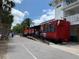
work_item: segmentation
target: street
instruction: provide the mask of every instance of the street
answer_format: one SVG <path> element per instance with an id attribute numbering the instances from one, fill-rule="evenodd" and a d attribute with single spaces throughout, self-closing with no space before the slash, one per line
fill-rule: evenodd
<path id="1" fill-rule="evenodd" d="M 79 59 L 79 0 L 0 0 L 0 59 Z"/>
<path id="2" fill-rule="evenodd" d="M 10 41 L 6 43 L 4 42 L 0 42 L 0 52 L 3 52 L 1 53 L 0 54 L 0 59 L 79 59 L 79 56 L 74 54 L 69 53 L 64 51 L 50 46 L 44 43 L 37 41 L 31 40 L 27 38 L 21 37 L 17 35 L 15 37 L 10 39 Z"/>

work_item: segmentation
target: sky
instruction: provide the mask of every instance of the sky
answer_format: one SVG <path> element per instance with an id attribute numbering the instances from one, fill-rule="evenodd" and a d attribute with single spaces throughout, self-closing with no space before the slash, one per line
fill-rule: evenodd
<path id="1" fill-rule="evenodd" d="M 12 13 L 14 16 L 14 21 L 12 25 L 13 26 L 14 26 L 18 23 L 21 23 L 24 19 L 28 17 L 32 19 L 32 20 L 35 24 L 36 25 L 40 24 L 40 23 L 54 18 L 55 16 L 55 11 L 52 9 L 54 8 L 49 6 L 50 1 L 53 1 L 51 0 L 12 0 L 16 3 L 16 7 L 12 9 Z"/>

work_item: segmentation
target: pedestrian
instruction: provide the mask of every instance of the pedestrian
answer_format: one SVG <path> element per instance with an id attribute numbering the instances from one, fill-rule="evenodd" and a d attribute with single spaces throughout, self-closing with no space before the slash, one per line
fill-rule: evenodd
<path id="1" fill-rule="evenodd" d="M 12 37 L 14 37 L 14 32 L 12 32 Z"/>

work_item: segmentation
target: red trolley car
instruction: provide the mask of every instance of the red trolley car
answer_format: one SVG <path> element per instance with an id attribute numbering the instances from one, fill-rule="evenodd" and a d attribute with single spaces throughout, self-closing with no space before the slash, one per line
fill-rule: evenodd
<path id="1" fill-rule="evenodd" d="M 41 28 L 41 30 L 42 34 L 41 32 L 42 37 L 46 38 L 48 40 L 58 42 L 68 42 L 70 38 L 70 22 L 69 22 L 65 20 L 54 20 L 56 21 L 52 20 L 45 23 L 42 23 Z"/>
<path id="2" fill-rule="evenodd" d="M 68 42 L 70 38 L 70 22 L 68 20 L 67 22 L 65 18 L 64 20 L 52 20 L 45 22 L 44 22 L 38 26 L 35 26 L 27 30 L 27 28 L 24 33 L 26 33 L 26 32 L 30 34 L 37 35 L 46 39 L 50 41 L 61 42 Z M 38 33 L 37 34 L 37 32 L 38 32 Z"/>

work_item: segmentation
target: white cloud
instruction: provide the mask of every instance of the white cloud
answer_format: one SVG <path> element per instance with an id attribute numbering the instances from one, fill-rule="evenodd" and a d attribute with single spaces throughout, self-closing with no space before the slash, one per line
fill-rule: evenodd
<path id="1" fill-rule="evenodd" d="M 27 11 L 23 12 L 28 15 L 29 15 L 29 12 Z"/>
<path id="2" fill-rule="evenodd" d="M 48 11 L 44 9 L 41 11 L 46 12 Z"/>
<path id="3" fill-rule="evenodd" d="M 12 0 L 16 3 L 22 4 L 20 3 L 24 0 Z"/>
<path id="4" fill-rule="evenodd" d="M 21 23 L 24 19 L 25 15 L 29 15 L 29 12 L 28 11 L 22 12 L 18 10 L 13 8 L 11 12 L 14 16 L 14 21 L 12 25 L 13 26 L 14 26 L 18 23 Z"/>
<path id="5" fill-rule="evenodd" d="M 41 23 L 52 19 L 55 18 L 55 10 L 49 9 L 47 10 L 43 10 L 43 12 L 46 12 L 44 14 L 39 17 L 41 18 L 35 19 L 33 22 L 36 24 L 34 25 L 39 25 Z"/>
<path id="6" fill-rule="evenodd" d="M 45 13 L 53 10 L 49 9 L 43 9 L 42 11 Z"/>
<path id="7" fill-rule="evenodd" d="M 46 12 L 38 18 L 33 20 L 33 21 L 35 24 L 33 25 L 39 25 L 41 23 L 52 19 L 55 18 L 55 10 L 47 9 L 49 10 L 45 10 L 48 12 Z M 21 23 L 24 19 L 25 15 L 27 15 L 28 17 L 29 13 L 30 12 L 26 11 L 22 12 L 18 10 L 13 8 L 12 11 L 13 16 L 14 14 L 14 21 L 12 25 L 13 26 L 14 26 L 18 23 Z"/>

